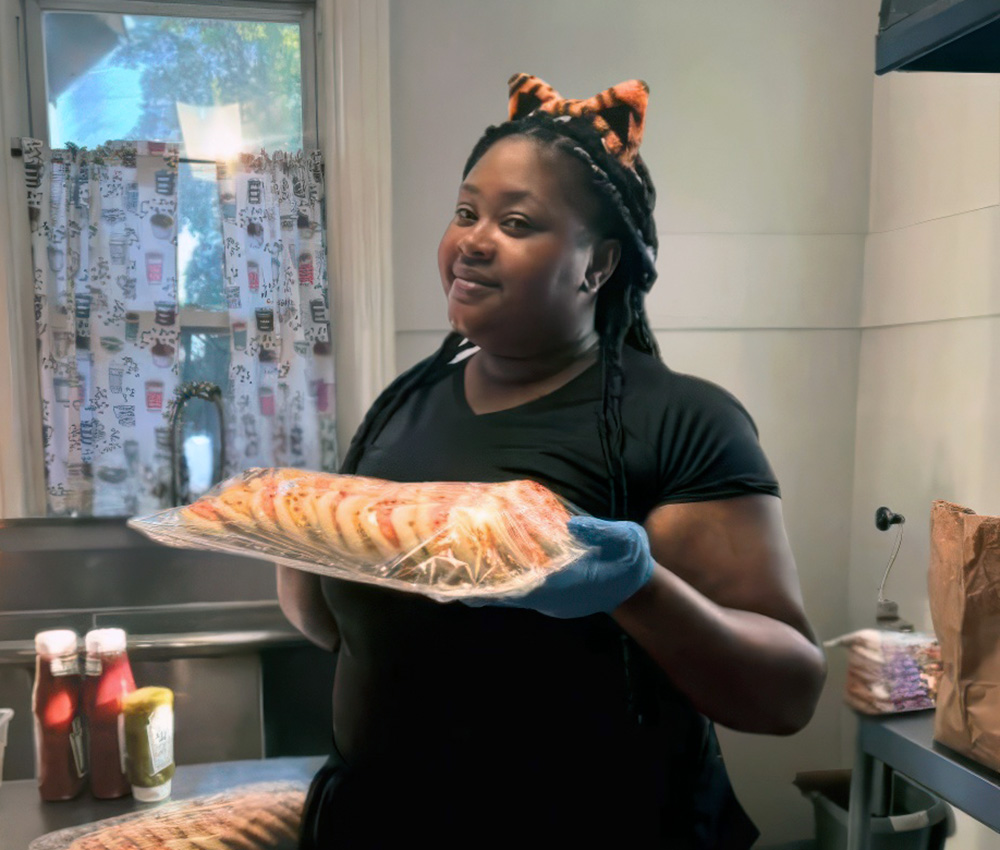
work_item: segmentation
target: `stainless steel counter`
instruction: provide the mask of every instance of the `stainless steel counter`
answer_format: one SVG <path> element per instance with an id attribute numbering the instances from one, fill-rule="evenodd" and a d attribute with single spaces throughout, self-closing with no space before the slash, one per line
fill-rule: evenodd
<path id="1" fill-rule="evenodd" d="M 129 797 L 118 800 L 95 800 L 86 791 L 76 800 L 53 803 L 42 802 L 38 797 L 37 783 L 33 780 L 3 781 L 0 785 L 0 850 L 26 850 L 32 840 L 47 833 L 133 812 L 149 810 L 160 804 L 142 804 Z M 248 783 L 279 781 L 299 782 L 305 788 L 326 757 L 322 756 L 309 757 L 281 758 L 179 766 L 173 779 L 171 801 L 189 799 L 230 789 Z"/>
<path id="2" fill-rule="evenodd" d="M 286 621 L 276 602 L 233 602 L 118 610 L 0 613 L 0 706 L 13 708 L 4 773 L 7 779 L 25 779 L 34 775 L 31 693 L 34 674 L 33 633 L 45 628 L 68 627 L 82 635 L 88 628 L 110 626 L 124 627 L 128 635 L 128 651 L 137 686 L 154 685 L 170 687 L 175 693 L 177 763 L 188 764 L 304 754 L 324 749 L 329 739 L 332 720 L 330 699 L 335 658 L 311 645 Z"/>
<path id="3" fill-rule="evenodd" d="M 177 764 L 196 764 L 306 754 L 324 750 L 330 738 L 334 657 L 312 646 L 286 621 L 277 604 L 275 566 L 265 560 L 161 546 L 126 526 L 124 519 L 50 519 L 0 520 L 0 706 L 14 709 L 5 761 L 5 778 L 27 779 L 34 775 L 31 705 L 34 665 L 33 635 L 44 629 L 71 628 L 81 635 L 93 627 L 121 627 L 127 632 L 129 653 L 137 685 L 169 686 L 175 692 Z"/>

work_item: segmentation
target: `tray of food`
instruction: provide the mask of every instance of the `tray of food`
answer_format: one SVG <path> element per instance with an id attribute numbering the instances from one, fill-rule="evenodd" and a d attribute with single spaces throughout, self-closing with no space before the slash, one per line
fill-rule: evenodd
<path id="1" fill-rule="evenodd" d="M 211 850 L 293 850 L 297 847 L 306 790 L 296 783 L 258 783 L 203 797 L 161 804 L 149 810 L 107 819 L 50 833 L 32 841 L 27 850 Z"/>
<path id="2" fill-rule="evenodd" d="M 319 574 L 411 591 L 442 600 L 465 596 L 514 595 L 525 593 L 580 556 L 585 550 L 567 529 L 568 518 L 581 512 L 541 484 L 526 479 L 496 483 L 439 482 L 400 483 L 362 476 L 311 472 L 292 468 L 252 469 L 221 483 L 192 504 L 129 520 L 129 525 L 155 540 L 171 546 L 205 549 L 256 557 Z"/>

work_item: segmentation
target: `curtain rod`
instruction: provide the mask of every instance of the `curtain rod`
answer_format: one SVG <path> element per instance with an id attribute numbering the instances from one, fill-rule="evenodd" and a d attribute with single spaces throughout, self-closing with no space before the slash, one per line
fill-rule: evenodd
<path id="1" fill-rule="evenodd" d="M 20 157 L 24 154 L 18 137 L 11 137 L 10 142 L 10 153 L 12 157 Z M 214 160 L 198 159 L 179 157 L 178 162 L 183 163 L 196 164 L 215 165 L 218 163 Z"/>

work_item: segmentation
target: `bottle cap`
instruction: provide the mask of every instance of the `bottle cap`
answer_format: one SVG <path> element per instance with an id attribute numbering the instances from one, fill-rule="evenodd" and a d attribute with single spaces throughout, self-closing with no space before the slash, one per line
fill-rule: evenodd
<path id="1" fill-rule="evenodd" d="M 103 628 L 89 631 L 84 638 L 87 653 L 96 654 L 115 652 L 125 652 L 127 643 L 126 632 L 120 628 Z"/>
<path id="2" fill-rule="evenodd" d="M 157 802 L 166 799 L 170 796 L 172 783 L 169 779 L 157 786 L 151 787 L 132 786 L 132 791 L 134 798 L 140 802 Z"/>
<path id="3" fill-rule="evenodd" d="M 77 643 L 78 637 L 75 631 L 67 629 L 56 629 L 37 633 L 35 637 L 35 647 L 38 654 L 57 656 L 77 651 Z"/>
<path id="4" fill-rule="evenodd" d="M 170 688 L 155 686 L 145 686 L 122 696 L 122 711 L 127 715 L 138 715 L 149 714 L 154 710 L 162 706 L 168 706 L 173 707 L 174 701 L 174 693 Z"/>

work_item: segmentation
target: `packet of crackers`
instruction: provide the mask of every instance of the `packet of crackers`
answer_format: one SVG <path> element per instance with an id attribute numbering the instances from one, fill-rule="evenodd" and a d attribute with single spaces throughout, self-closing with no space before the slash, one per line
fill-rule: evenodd
<path id="1" fill-rule="evenodd" d="M 880 715 L 934 708 L 942 669 L 941 649 L 934 635 L 923 632 L 903 632 L 885 629 L 865 628 L 825 642 L 824 647 L 844 646 L 849 652 L 844 697 L 846 705 L 864 714 Z"/>
<path id="2" fill-rule="evenodd" d="M 363 476 L 313 472 L 291 468 L 255 468 L 224 481 L 192 503 L 127 521 L 129 526 L 166 545 L 223 552 L 264 559 L 317 574 L 415 592 L 443 601 L 469 596 L 513 596 L 522 595 L 582 555 L 586 548 L 566 528 L 569 518 L 582 512 L 541 484 L 527 479 L 495 483 L 441 482 L 400 483 Z"/>

